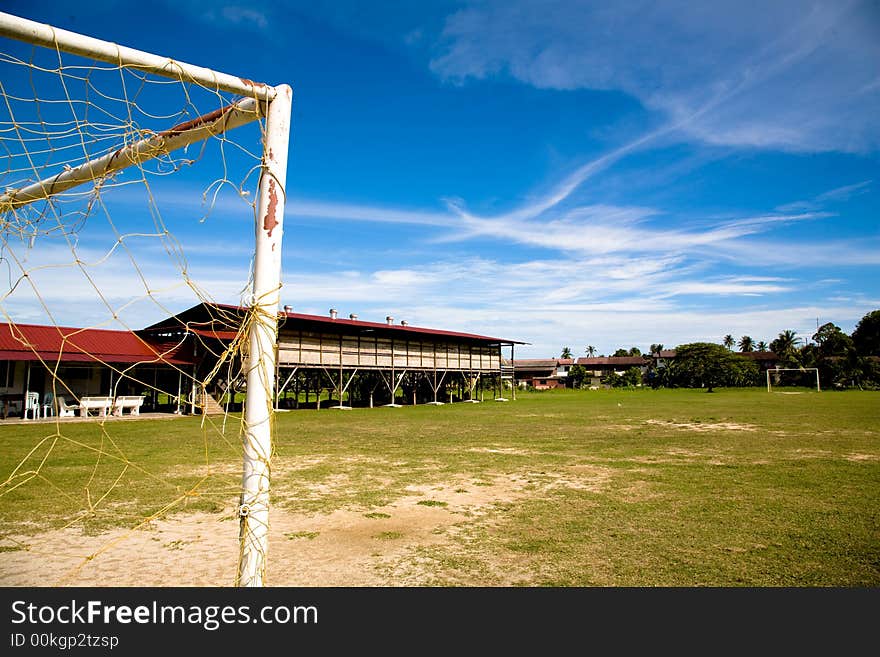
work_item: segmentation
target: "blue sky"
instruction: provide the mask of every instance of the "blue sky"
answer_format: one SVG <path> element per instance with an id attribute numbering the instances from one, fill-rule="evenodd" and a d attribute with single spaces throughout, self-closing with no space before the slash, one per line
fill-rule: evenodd
<path id="1" fill-rule="evenodd" d="M 379 322 L 388 314 L 415 324 L 529 341 L 517 356 L 550 357 L 567 345 L 579 356 L 588 344 L 605 354 L 622 347 L 720 340 L 726 333 L 769 341 L 785 328 L 807 337 L 828 320 L 849 331 L 865 313 L 880 307 L 880 6 L 875 2 L 459 2 L 275 2 L 267 4 L 178 2 L 141 3 L 96 1 L 79 6 L 57 2 L 6 2 L 7 12 L 270 84 L 290 83 L 295 93 L 285 226 L 283 302 L 302 312 L 324 314 L 331 307 Z M 222 195 L 207 221 L 197 221 L 204 182 L 191 176 L 163 182 L 167 224 L 183 244 L 192 276 L 219 301 L 237 303 L 247 276 L 252 230 L 247 212 Z M 66 324 L 101 323 L 91 309 L 88 288 L 78 295 L 70 288 L 56 299 L 53 320 Z M 5 310 L 23 321 L 40 321 L 23 300 L 8 299 Z M 178 311 L 193 302 L 182 292 L 168 295 L 163 307 Z M 160 318 L 153 306 L 127 321 L 138 327 Z M 107 285 L 113 305 L 125 305 L 110 272 Z M 144 248 L 145 271 L 164 280 Z"/>

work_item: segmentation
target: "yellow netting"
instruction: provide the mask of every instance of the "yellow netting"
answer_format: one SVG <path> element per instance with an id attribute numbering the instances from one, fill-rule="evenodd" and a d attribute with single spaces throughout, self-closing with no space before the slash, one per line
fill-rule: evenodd
<path id="1" fill-rule="evenodd" d="M 0 571 L 0 585 L 132 584 L 94 567 L 134 534 L 153 528 L 158 520 L 181 509 L 238 516 L 242 425 L 227 420 L 240 417 L 251 313 L 238 307 L 250 305 L 250 264 L 257 185 L 263 164 L 264 121 L 254 113 L 254 122 L 116 172 L 26 204 L 13 202 L 14 192 L 213 113 L 221 112 L 237 99 L 215 89 L 150 75 L 121 65 L 100 64 L 62 52 L 0 39 L 0 277 L 0 310 L 4 343 L 0 357 L 0 387 L 4 411 L 27 416 L 27 420 L 0 419 L 0 549 L 6 553 Z M 221 583 L 233 583 L 237 564 L 231 561 Z M 147 582 L 172 585 L 183 581 L 170 572 L 166 581 Z M 126 421 L 135 412 L 154 420 Z M 216 299 L 233 300 L 232 306 L 216 305 Z M 191 315 L 174 316 L 202 303 Z M 101 410 L 102 396 L 111 404 Z"/>

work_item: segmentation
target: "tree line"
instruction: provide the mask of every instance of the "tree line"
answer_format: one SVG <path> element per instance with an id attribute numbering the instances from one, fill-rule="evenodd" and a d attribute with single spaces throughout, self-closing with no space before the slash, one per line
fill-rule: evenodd
<path id="1" fill-rule="evenodd" d="M 880 388 L 880 309 L 867 313 L 859 322 L 850 336 L 838 326 L 829 322 L 819 327 L 808 343 L 791 330 L 784 330 L 770 343 L 754 342 L 750 336 L 742 336 L 738 342 L 729 334 L 723 337 L 720 344 L 701 342 L 680 345 L 675 348 L 676 356 L 668 364 L 659 359 L 665 345 L 652 343 L 648 354 L 643 355 L 637 347 L 616 350 L 612 356 L 644 356 L 645 366 L 631 366 L 622 374 L 611 372 L 602 378 L 602 383 L 615 387 L 645 385 L 653 387 L 701 387 L 711 391 L 717 387 L 762 385 L 762 373 L 755 360 L 745 357 L 743 353 L 771 351 L 775 356 L 778 368 L 818 368 L 822 388 Z M 581 388 L 589 379 L 588 369 L 581 365 L 573 365 L 568 372 L 568 385 Z M 571 358 L 571 350 L 566 347 L 563 351 L 563 357 Z M 585 351 L 591 356 L 596 352 L 595 348 L 589 345 Z"/>

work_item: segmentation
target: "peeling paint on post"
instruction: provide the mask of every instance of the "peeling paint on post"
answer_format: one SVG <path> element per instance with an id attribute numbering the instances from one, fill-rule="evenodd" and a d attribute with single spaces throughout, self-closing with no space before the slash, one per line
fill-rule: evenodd
<path id="1" fill-rule="evenodd" d="M 265 90 L 268 89 L 268 85 L 258 82 L 253 81 L 246 78 L 239 78 L 242 84 L 261 90 Z"/>
<path id="2" fill-rule="evenodd" d="M 231 110 L 235 105 L 230 104 L 212 112 L 180 124 L 160 133 L 159 136 L 165 138 L 174 136 L 187 131 L 216 121 L 222 117 Z"/>
<path id="3" fill-rule="evenodd" d="M 269 185 L 269 201 L 267 210 L 263 222 L 263 230 L 267 231 L 268 237 L 272 237 L 272 232 L 279 224 L 276 218 L 276 214 L 278 202 L 278 196 L 275 187 L 275 180 L 270 178 Z"/>
<path id="4" fill-rule="evenodd" d="M 275 351 L 281 280 L 281 251 L 292 96 L 292 89 L 285 84 L 275 88 L 275 98 L 269 105 L 265 130 L 264 157 L 256 216 L 253 297 L 249 322 L 249 362 L 247 366 L 247 392 L 245 404 L 244 457 L 240 519 L 241 550 L 237 586 L 262 586 L 265 578 L 268 537 L 270 462 L 272 451 L 273 397 L 276 356 Z"/>

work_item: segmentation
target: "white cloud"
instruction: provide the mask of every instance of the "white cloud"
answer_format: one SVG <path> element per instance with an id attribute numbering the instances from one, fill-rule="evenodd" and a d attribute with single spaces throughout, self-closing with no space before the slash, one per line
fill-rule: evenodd
<path id="1" fill-rule="evenodd" d="M 735 295 L 758 296 L 765 294 L 785 292 L 791 290 L 791 286 L 775 284 L 738 282 L 734 280 L 727 279 L 715 282 L 689 281 L 668 286 L 664 289 L 658 290 L 658 296 L 662 297 L 671 296 L 694 295 L 717 295 L 722 296 Z"/>
<path id="2" fill-rule="evenodd" d="M 596 255 L 504 263 L 491 258 L 470 257 L 395 268 L 367 265 L 340 271 L 316 271 L 286 261 L 281 301 L 302 312 L 324 315 L 333 306 L 344 316 L 353 311 L 365 321 L 382 321 L 387 313 L 416 325 L 471 332 L 534 343 L 518 349 L 519 355 L 547 356 L 568 345 L 578 352 L 591 343 L 607 354 L 620 346 L 646 348 L 652 341 L 672 345 L 697 340 L 718 340 L 725 332 L 768 340 L 787 327 L 806 335 L 818 315 L 848 329 L 877 302 L 857 297 L 807 305 L 788 302 L 786 294 L 809 284 L 800 278 L 758 274 L 716 275 L 686 257 L 660 253 Z M 81 246 L 79 259 L 90 262 L 85 273 L 75 266 L 68 248 L 40 248 L 27 253 L 30 278 L 0 302 L 0 309 L 18 321 L 59 324 L 139 328 L 196 303 L 199 299 L 172 262 L 152 251 L 138 254 L 138 263 L 150 293 L 121 250 L 106 258 L 106 251 Z M 214 258 L 191 262 L 188 271 L 195 286 L 217 302 L 239 303 L 248 274 L 246 259 L 231 259 L 219 266 Z M 731 308 L 720 310 L 714 300 L 719 294 L 730 297 Z M 50 309 L 54 317 L 49 321 L 41 302 Z M 44 268 L 49 262 L 66 266 Z"/>
<path id="3" fill-rule="evenodd" d="M 880 87 L 876 85 L 880 46 L 876 8 L 869 2 L 807 2 L 789 0 L 771 3 L 716 2 L 695 4 L 685 1 L 656 3 L 567 0 L 538 3 L 506 0 L 482 2 L 456 12 L 447 19 L 439 52 L 430 64 L 433 71 L 445 79 L 460 82 L 503 74 L 539 88 L 621 90 L 667 116 L 671 124 L 692 137 L 714 144 L 781 148 L 799 151 L 832 150 L 863 152 L 880 148 L 880 127 L 875 119 L 880 110 Z"/>
<path id="4" fill-rule="evenodd" d="M 780 212 L 799 212 L 819 209 L 830 204 L 846 201 L 856 196 L 867 193 L 870 189 L 873 182 L 872 180 L 868 180 L 835 188 L 817 195 L 811 199 L 807 200 L 800 200 L 778 206 L 776 209 Z"/>
<path id="5" fill-rule="evenodd" d="M 211 23 L 229 25 L 239 28 L 251 28 L 264 31 L 270 24 L 268 12 L 249 6 L 237 4 L 226 4 L 222 2 L 205 3 L 192 0 L 163 0 L 175 10 L 186 12 L 196 19 Z"/>
<path id="6" fill-rule="evenodd" d="M 658 209 L 601 205 L 591 205 L 574 208 L 548 220 L 531 218 L 520 210 L 493 217 L 479 217 L 457 207 L 463 222 L 461 228 L 438 239 L 444 241 L 464 240 L 479 237 L 491 237 L 560 251 L 594 255 L 609 253 L 628 253 L 632 254 L 655 253 L 675 254 L 701 252 L 708 247 L 724 250 L 741 238 L 765 232 L 783 224 L 820 219 L 831 215 L 816 212 L 784 213 L 744 217 L 738 219 L 709 222 L 705 226 L 670 228 L 658 228 L 646 220 L 662 215 Z M 672 217 L 662 223 L 681 227 L 682 222 Z"/>
<path id="7" fill-rule="evenodd" d="M 140 328 L 198 302 L 201 296 L 225 302 L 239 302 L 249 277 L 248 258 L 228 257 L 219 264 L 214 256 L 206 261 L 167 256 L 153 239 L 147 245 L 139 244 L 131 250 L 80 245 L 74 248 L 46 239 L 37 241 L 33 249 L 7 242 L 4 251 L 2 274 L 9 290 L 0 297 L 0 309 L 17 322 L 42 323 L 76 326 L 99 326 Z"/>
<path id="8" fill-rule="evenodd" d="M 688 341 L 720 339 L 715 333 L 753 334 L 758 339 L 770 339 L 784 328 L 803 329 L 803 312 L 790 312 L 779 300 L 803 283 L 769 276 L 710 276 L 698 269 L 648 257 L 636 260 L 622 256 L 606 256 L 594 259 L 544 260 L 507 264 L 480 258 L 451 262 L 439 262 L 396 270 L 352 271 L 334 275 L 299 272 L 286 275 L 282 298 L 301 312 L 324 314 L 332 305 L 344 316 L 353 311 L 364 321 L 381 321 L 387 313 L 416 325 L 465 331 L 532 342 L 525 352 L 546 356 L 577 339 L 605 350 L 660 341 L 672 345 Z M 720 294 L 741 299 L 729 310 L 706 312 L 701 303 Z M 851 307 L 839 316 L 841 322 L 862 315 Z M 763 310 L 743 297 L 762 298 Z M 823 308 L 819 314 L 826 317 L 837 309 Z"/>
<path id="9" fill-rule="evenodd" d="M 788 243 L 783 240 L 773 241 L 762 239 L 755 239 L 727 242 L 723 248 L 713 252 L 713 256 L 741 263 L 750 262 L 757 267 L 785 267 L 802 269 L 806 272 L 816 271 L 828 266 L 843 267 L 874 266 L 880 265 L 880 237 L 866 236 L 859 239 L 840 239 L 805 242 Z"/>
<path id="10" fill-rule="evenodd" d="M 448 213 L 388 208 L 373 206 L 327 202 L 293 198 L 286 203 L 285 214 L 293 220 L 297 217 L 311 217 L 329 219 L 389 223 L 398 223 L 433 226 L 446 226 L 455 221 L 454 217 Z"/>
<path id="11" fill-rule="evenodd" d="M 261 29 L 265 29 L 268 25 L 268 20 L 265 14 L 252 8 L 241 7 L 237 6 L 227 6 L 220 9 L 220 14 L 225 20 L 234 24 L 252 24 Z"/>
<path id="12" fill-rule="evenodd" d="M 861 182 L 836 188 L 825 192 L 816 197 L 816 201 L 820 203 L 828 202 L 845 201 L 855 196 L 863 194 L 868 192 L 873 182 L 872 180 L 867 180 Z"/>

